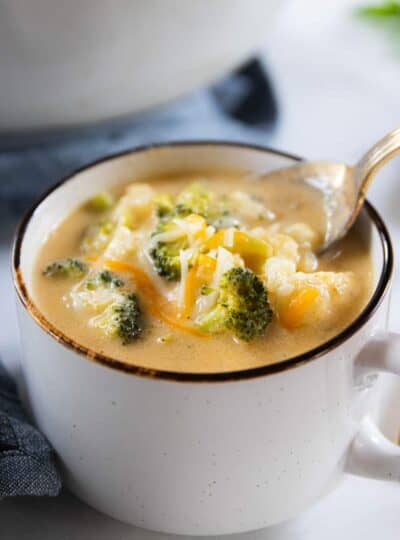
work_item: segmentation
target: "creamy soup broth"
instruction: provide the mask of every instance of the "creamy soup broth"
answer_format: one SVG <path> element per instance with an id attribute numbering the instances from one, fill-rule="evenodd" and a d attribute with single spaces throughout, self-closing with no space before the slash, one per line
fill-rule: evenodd
<path id="1" fill-rule="evenodd" d="M 52 231 L 44 242 L 36 261 L 33 284 L 34 299 L 39 309 L 50 323 L 77 342 L 95 351 L 130 364 L 157 369 L 188 372 L 218 372 L 247 369 L 278 362 L 312 349 L 337 334 L 354 320 L 366 304 L 371 294 L 373 272 L 368 244 L 356 225 L 347 237 L 329 251 L 318 258 L 318 271 L 351 272 L 355 278 L 349 295 L 351 300 L 331 308 L 336 313 L 322 321 L 315 320 L 313 324 L 303 324 L 290 328 L 282 326 L 275 313 L 263 336 L 248 342 L 240 341 L 228 333 L 205 336 L 193 335 L 172 327 L 148 313 L 144 313 L 144 334 L 131 344 L 125 345 L 88 324 L 91 313 L 72 309 L 68 297 L 72 282 L 67 279 L 49 279 L 42 271 L 56 259 L 82 256 L 80 245 L 83 233 L 99 217 L 84 205 L 74 211 Z M 207 174 L 206 183 L 217 193 L 231 193 L 237 190 L 256 196 L 275 216 L 267 225 L 280 224 L 309 223 L 320 240 L 325 224 L 320 195 L 309 188 L 299 185 L 287 185 L 284 179 L 269 182 L 233 174 L 225 175 L 211 173 Z M 148 182 L 155 191 L 175 195 L 193 181 L 203 181 L 203 177 L 183 175 L 152 180 Z M 246 226 L 253 227 L 260 225 L 258 216 L 246 216 Z M 154 278 L 156 285 L 162 278 L 158 276 Z M 163 288 L 170 285 L 163 283 Z M 140 298 L 140 288 L 137 292 Z"/>

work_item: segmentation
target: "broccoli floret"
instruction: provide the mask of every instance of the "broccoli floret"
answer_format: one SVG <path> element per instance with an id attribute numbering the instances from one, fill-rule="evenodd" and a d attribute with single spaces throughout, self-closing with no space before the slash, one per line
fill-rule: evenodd
<path id="1" fill-rule="evenodd" d="M 257 337 L 262 335 L 271 320 L 272 312 L 270 308 L 266 289 L 260 279 L 250 270 L 236 267 L 229 270 L 222 275 L 219 287 L 219 294 L 216 306 L 212 311 L 197 321 L 198 326 L 205 332 L 218 333 L 228 330 L 241 340 L 248 342 Z"/>
<path id="2" fill-rule="evenodd" d="M 214 200 L 214 194 L 206 189 L 204 186 L 199 183 L 194 183 L 190 185 L 177 196 L 176 201 L 176 213 L 182 217 L 192 214 L 198 214 L 206 218 L 207 218 L 212 204 Z"/>
<path id="3" fill-rule="evenodd" d="M 151 250 L 150 254 L 153 260 L 155 269 L 158 274 L 170 281 L 176 281 L 180 279 L 181 268 L 180 267 L 179 250 L 175 248 L 175 243 L 159 243 L 156 247 Z"/>
<path id="4" fill-rule="evenodd" d="M 56 261 L 48 265 L 42 273 L 47 277 L 75 278 L 82 277 L 87 271 L 87 265 L 79 259 L 71 258 L 67 258 L 60 260 Z"/>
<path id="5" fill-rule="evenodd" d="M 82 252 L 87 253 L 99 253 L 105 250 L 110 241 L 115 229 L 116 225 L 112 220 L 103 220 L 98 223 L 88 227 L 83 236 L 80 247 Z"/>
<path id="6" fill-rule="evenodd" d="M 85 285 L 88 290 L 94 290 L 101 286 L 105 287 L 114 288 L 119 288 L 124 285 L 124 281 L 112 272 L 108 270 L 102 270 L 87 280 Z"/>
<path id="7" fill-rule="evenodd" d="M 174 237 L 174 230 L 179 231 L 177 225 L 172 222 L 165 220 L 159 221 L 159 223 L 155 231 L 152 236 L 153 236 L 171 233 L 172 240 L 164 239 L 160 239 L 149 252 L 154 264 L 154 268 L 159 275 L 171 281 L 175 281 L 180 279 L 181 269 L 180 256 L 180 251 L 188 247 L 187 237 L 184 235 L 179 236 L 177 231 L 178 237 Z"/>
<path id="8" fill-rule="evenodd" d="M 114 203 L 114 199 L 112 195 L 108 192 L 100 192 L 95 195 L 88 201 L 87 206 L 88 210 L 95 212 L 104 212 L 112 207 Z"/>
<path id="9" fill-rule="evenodd" d="M 166 194 L 160 194 L 153 198 L 153 202 L 156 207 L 157 215 L 162 218 L 173 212 L 174 206 L 171 196 Z"/>
<path id="10" fill-rule="evenodd" d="M 161 214 L 161 218 L 152 238 L 160 234 L 160 238 L 149 251 L 149 253 L 153 261 L 156 272 L 160 275 L 171 281 L 180 280 L 181 272 L 180 251 L 189 247 L 188 240 L 185 234 L 180 234 L 180 229 L 173 221 L 174 218 L 184 219 L 188 216 L 193 215 L 202 217 L 210 222 L 214 219 L 221 216 L 221 208 L 213 192 L 208 191 L 205 187 L 198 183 L 193 183 L 179 194 L 176 199 L 176 206 L 171 208 L 171 199 L 167 196 L 163 196 L 163 200 L 168 202 L 159 208 L 159 216 Z"/>
<path id="11" fill-rule="evenodd" d="M 176 199 L 175 215 L 179 217 L 184 217 L 191 214 L 195 214 L 200 215 L 205 218 L 208 224 L 219 228 L 228 226 L 232 226 L 232 220 L 230 216 L 229 202 L 227 197 L 221 196 L 217 197 L 215 193 L 206 189 L 201 183 L 193 183 L 180 193 Z"/>
<path id="12" fill-rule="evenodd" d="M 136 295 L 132 293 L 125 293 L 120 296 L 118 300 L 112 303 L 99 315 L 92 320 L 94 326 L 102 330 L 107 335 L 113 337 L 121 338 L 122 344 L 127 345 L 139 338 L 143 331 L 141 310 Z"/>

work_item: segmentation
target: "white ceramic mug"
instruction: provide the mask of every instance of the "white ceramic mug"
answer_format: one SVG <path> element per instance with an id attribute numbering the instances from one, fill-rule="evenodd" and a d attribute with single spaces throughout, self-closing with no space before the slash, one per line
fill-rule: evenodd
<path id="1" fill-rule="evenodd" d="M 292 164 L 296 158 L 263 148 L 238 144 L 199 142 L 142 148 L 98 162 L 76 173 L 53 188 L 26 217 L 17 234 L 14 249 L 14 274 L 24 355 L 23 368 L 27 403 L 36 422 L 56 450 L 64 471 L 66 485 L 80 498 L 99 510 L 126 522 L 164 532 L 202 535 L 232 533 L 264 527 L 293 517 L 333 489 L 345 471 L 372 477 L 400 481 L 400 448 L 383 437 L 368 418 L 368 406 L 377 373 L 383 371 L 400 374 L 400 336 L 384 334 L 393 259 L 390 238 L 383 222 L 371 205 L 366 202 L 360 225 L 369 237 L 376 273 L 374 292 L 366 307 L 353 323 L 327 342 L 313 350 L 277 364 L 243 371 L 201 374 L 165 372 L 140 367 L 140 357 L 133 367 L 100 355 L 74 342 L 51 325 L 36 308 L 32 290 L 32 270 L 36 254 L 48 231 L 93 193 L 121 182 L 175 171 L 231 168 L 263 172 Z"/>

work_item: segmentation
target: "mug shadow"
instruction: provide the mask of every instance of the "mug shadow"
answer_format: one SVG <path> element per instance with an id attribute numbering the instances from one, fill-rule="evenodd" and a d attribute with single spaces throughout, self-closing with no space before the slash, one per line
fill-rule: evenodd
<path id="1" fill-rule="evenodd" d="M 201 538 L 197 536 L 177 536 L 153 532 L 135 527 L 119 522 L 100 513 L 81 502 L 65 490 L 60 497 L 53 498 L 37 498 L 11 499 L 0 501 L 1 540 L 8 540 L 71 540 L 165 540 L 169 538 L 179 540 L 193 540 Z M 221 536 L 209 536 L 208 539 L 245 540 L 298 540 L 298 529 L 294 521 L 264 529 L 240 534 Z"/>

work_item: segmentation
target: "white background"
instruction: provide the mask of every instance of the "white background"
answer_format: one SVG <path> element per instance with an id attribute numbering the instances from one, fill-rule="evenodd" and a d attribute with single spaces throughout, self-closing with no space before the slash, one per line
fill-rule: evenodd
<path id="1" fill-rule="evenodd" d="M 292 0 L 283 10 L 273 33 L 266 37 L 265 55 L 280 102 L 280 120 L 278 128 L 266 143 L 271 146 L 310 158 L 343 160 L 351 164 L 373 143 L 388 131 L 400 124 L 400 54 L 383 30 L 368 26 L 352 15 L 357 2 L 346 0 Z M 235 537 L 242 540 L 335 540 L 339 538 L 353 540 L 398 540 L 400 536 L 400 485 L 366 480 L 348 476 L 333 494 L 291 523 L 261 531 Z M 0 540 L 124 540 L 133 539 L 154 540 L 166 537 L 129 527 L 100 515 L 68 495 L 52 500 L 21 500 L 0 502 Z M 384 217 L 391 230 L 396 251 L 400 235 L 400 163 L 395 160 L 376 180 L 368 196 Z M 0 347 L 7 365 L 13 369 L 18 356 L 15 318 L 8 267 L 8 253 L 4 248 L 0 253 Z M 390 325 L 392 329 L 400 330 L 400 279 L 395 278 Z M 400 52 L 400 28 L 397 47 Z M 398 391 L 400 409 L 400 385 Z"/>

